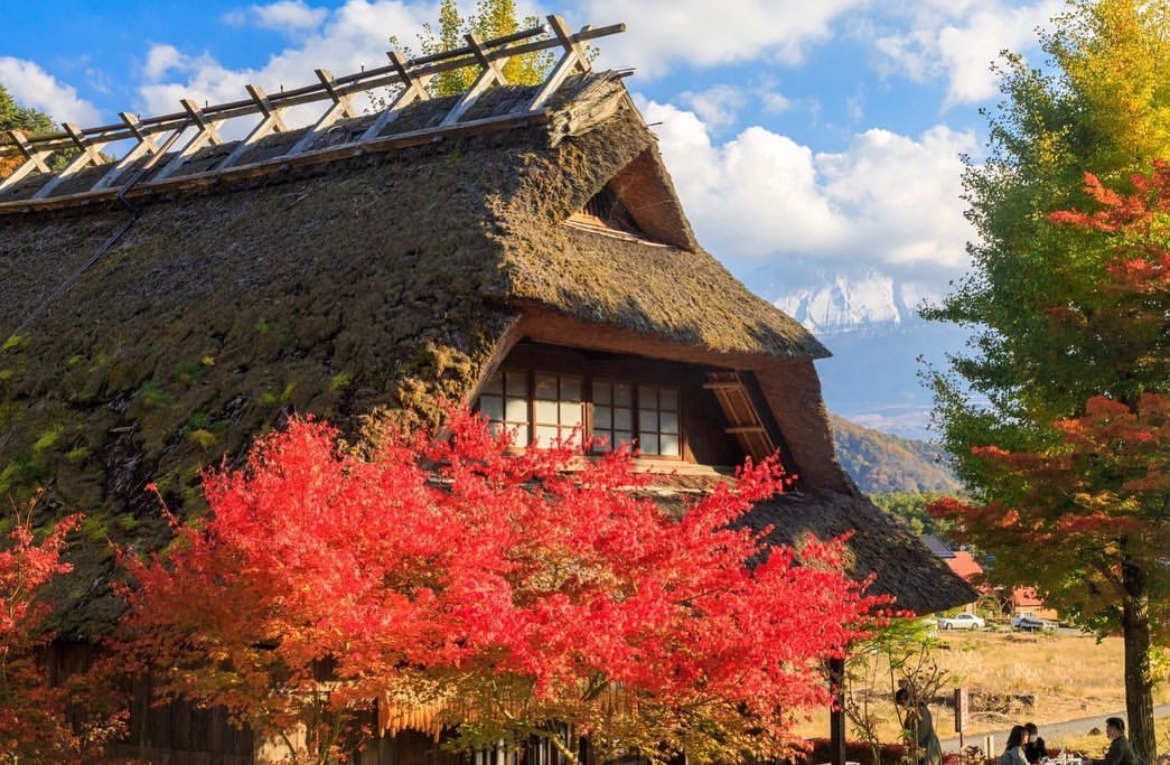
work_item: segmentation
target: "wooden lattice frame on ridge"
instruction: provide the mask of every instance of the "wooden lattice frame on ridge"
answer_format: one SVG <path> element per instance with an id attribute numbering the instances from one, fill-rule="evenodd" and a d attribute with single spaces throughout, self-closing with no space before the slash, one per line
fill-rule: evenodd
<path id="1" fill-rule="evenodd" d="M 5 131 L 9 142 L 0 144 L 0 157 L 17 157 L 23 162 L 0 183 L 0 194 L 36 171 L 51 177 L 28 199 L 0 201 L 0 208 L 15 205 L 23 207 L 63 195 L 54 194 L 62 183 L 87 166 L 110 166 L 88 191 L 67 195 L 72 199 L 115 190 L 125 191 L 157 168 L 148 184 L 159 183 L 179 173 L 186 161 L 205 146 L 225 144 L 219 132 L 224 122 L 261 115 L 260 121 L 209 174 L 249 167 L 237 163 L 252 146 L 269 134 L 287 131 L 282 114 L 290 108 L 325 101 L 326 109 L 287 152 L 256 165 L 284 164 L 295 158 L 336 155 L 337 147 L 314 151 L 313 146 L 338 119 L 359 117 L 352 104 L 353 96 L 380 88 L 397 87 L 398 92 L 361 135 L 343 146 L 349 149 L 373 142 L 431 140 L 436 136 L 542 116 L 547 102 L 568 76 L 576 72 L 588 73 L 591 67 L 584 45 L 587 41 L 625 31 L 624 23 L 598 28 L 587 26 L 572 34 L 561 17 L 550 14 L 547 24 L 483 42 L 474 33 L 466 36 L 467 45 L 447 52 L 406 60 L 396 51 L 389 52 L 390 65 L 336 78 L 325 69 L 315 70 L 319 83 L 271 95 L 254 85 L 246 85 L 249 99 L 201 107 L 188 98 L 181 101 L 184 111 L 142 119 L 123 111 L 121 123 L 84 129 L 65 123 L 62 132 L 29 138 L 18 130 Z M 508 113 L 470 122 L 462 119 L 491 86 L 507 84 L 501 65 L 510 57 L 560 47 L 563 55 L 525 105 Z M 427 84 L 436 74 L 476 66 L 481 72 L 470 88 L 457 99 L 438 126 L 409 132 L 382 134 L 409 104 L 428 98 Z M 124 140 L 135 140 L 133 148 L 117 161 L 107 162 L 101 148 Z M 67 166 L 54 174 L 45 161 L 53 154 L 65 149 L 79 152 Z M 179 149 L 171 151 L 184 134 L 191 135 Z M 551 37 L 536 39 L 551 30 Z"/>

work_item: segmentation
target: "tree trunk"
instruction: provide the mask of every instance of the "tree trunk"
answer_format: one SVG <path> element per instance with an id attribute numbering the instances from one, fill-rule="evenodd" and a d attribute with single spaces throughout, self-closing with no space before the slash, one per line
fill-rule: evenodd
<path id="1" fill-rule="evenodd" d="M 1124 591 L 1122 621 L 1124 645 L 1124 664 L 1128 736 L 1139 762 L 1148 765 L 1154 763 L 1156 750 L 1152 693 L 1153 681 L 1151 663 L 1151 646 L 1149 620 L 1149 604 L 1145 572 L 1127 557 L 1122 564 L 1122 578 Z"/>

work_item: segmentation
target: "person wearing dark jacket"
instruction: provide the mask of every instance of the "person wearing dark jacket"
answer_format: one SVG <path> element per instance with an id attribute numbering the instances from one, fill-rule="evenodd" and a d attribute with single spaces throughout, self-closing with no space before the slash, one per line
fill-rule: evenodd
<path id="1" fill-rule="evenodd" d="M 1111 742 L 1108 752 L 1103 760 L 1093 760 L 1094 765 L 1137 765 L 1137 760 L 1133 749 L 1125 734 L 1125 722 L 1120 718 L 1113 717 L 1106 720 L 1106 734 Z"/>
<path id="2" fill-rule="evenodd" d="M 1024 727 L 1028 735 L 1028 740 L 1023 749 L 1025 757 L 1030 765 L 1035 765 L 1048 757 L 1046 746 L 1043 738 L 1039 736 L 1037 726 L 1031 722 L 1027 722 Z"/>

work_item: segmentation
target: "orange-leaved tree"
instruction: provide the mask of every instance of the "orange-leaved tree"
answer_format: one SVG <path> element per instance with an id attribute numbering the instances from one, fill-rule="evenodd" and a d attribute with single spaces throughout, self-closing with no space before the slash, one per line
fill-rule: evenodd
<path id="1" fill-rule="evenodd" d="M 786 748 L 793 716 L 829 701 L 821 662 L 841 655 L 882 603 L 840 573 L 838 542 L 810 542 L 799 551 L 765 547 L 759 533 L 734 525 L 753 502 L 781 490 L 786 479 L 774 459 L 743 468 L 737 482 L 694 501 L 673 518 L 647 497 L 649 477 L 636 473 L 628 453 L 584 461 L 563 448 L 510 453 L 508 436 L 496 436 L 475 416 L 453 411 L 441 439 L 429 432 L 402 434 L 366 460 L 339 448 L 336 431 L 315 421 L 297 421 L 258 442 L 243 469 L 209 474 L 204 481 L 211 512 L 199 525 L 178 525 L 176 541 L 165 555 L 126 561 L 133 579 L 123 654 L 153 672 L 167 695 L 227 708 L 233 719 L 263 733 L 297 761 L 332 762 L 376 733 L 368 723 L 376 717 L 390 732 L 412 725 L 455 732 L 452 746 L 467 748 L 542 739 L 574 761 L 573 736 L 586 736 L 603 758 L 636 751 L 657 762 L 679 750 L 698 761 L 731 761 Z"/>
<path id="2" fill-rule="evenodd" d="M 1088 379 L 1114 379 L 1113 387 L 1087 399 L 1077 415 L 1034 426 L 1034 448 L 1027 449 L 989 442 L 971 449 L 964 462 L 980 472 L 983 505 L 941 500 L 930 511 L 965 528 L 966 537 L 996 557 L 996 578 L 1007 583 L 1036 584 L 1047 601 L 1101 633 L 1120 632 L 1124 639 L 1126 696 L 1132 739 L 1141 752 L 1154 751 L 1152 689 L 1157 681 L 1156 657 L 1170 645 L 1170 568 L 1167 564 L 1170 536 L 1170 162 L 1155 162 L 1152 174 L 1132 176 L 1124 193 L 1112 190 L 1087 173 L 1085 191 L 1097 206 L 1091 211 L 1061 211 L 1048 216 L 1053 225 L 1071 228 L 1069 259 L 1084 258 L 1084 252 L 1106 252 L 1099 277 L 1076 298 L 1053 304 L 1047 312 L 1049 340 L 1054 352 L 1067 354 L 1069 364 L 1081 364 Z"/>

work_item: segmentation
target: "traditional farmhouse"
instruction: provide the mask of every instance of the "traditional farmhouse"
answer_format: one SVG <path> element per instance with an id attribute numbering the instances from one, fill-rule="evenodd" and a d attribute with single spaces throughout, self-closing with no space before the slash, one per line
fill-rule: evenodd
<path id="1" fill-rule="evenodd" d="M 122 123 L 39 138 L 10 134 L 0 153 L 21 158 L 19 170 L 0 182 L 0 456 L 0 492 L 18 497 L 44 486 L 44 511 L 85 510 L 90 518 L 72 552 L 76 572 L 58 599 L 61 634 L 82 642 L 99 636 L 121 613 L 105 582 L 112 566 L 106 538 L 144 550 L 164 543 L 168 532 L 145 486 L 155 483 L 174 511 L 199 512 L 199 471 L 241 454 L 254 436 L 280 425 L 290 413 L 316 413 L 342 426 L 352 439 L 376 442 L 388 423 L 435 421 L 443 400 L 468 400 L 527 444 L 578 428 L 616 443 L 636 441 L 646 467 L 671 467 L 678 493 L 701 491 L 745 459 L 778 451 L 798 480 L 792 492 L 758 507 L 751 523 L 774 526 L 778 543 L 851 532 L 847 553 L 850 572 L 919 614 L 973 601 L 971 588 L 856 489 L 837 463 L 813 362 L 829 353 L 807 330 L 739 284 L 694 238 L 655 142 L 622 83 L 628 72 L 592 72 L 580 46 L 616 28 L 569 31 L 554 16 L 548 40 L 524 33 L 407 63 L 394 54 L 388 66 L 341 78 L 319 70 L 317 84 L 271 96 L 252 86 L 245 100 L 143 119 L 124 113 Z M 256 757 L 251 738 L 175 706 L 152 712 L 136 706 L 127 751 L 182 762 L 251 763 Z M 505 56 L 542 47 L 559 49 L 562 60 L 541 86 L 514 86 L 503 83 L 498 64 Z M 429 737 L 403 735 L 361 761 L 420 763 L 436 757 Z M 436 73 L 465 65 L 483 70 L 473 89 L 458 97 L 429 97 L 425 82 Z M 381 113 L 361 114 L 356 99 L 365 91 L 388 86 L 397 94 Z M 284 118 L 315 109 L 310 126 L 290 130 Z M 112 163 L 100 150 L 117 141 L 133 148 Z M 73 157 L 58 171 L 49 162 L 63 151 Z"/>

